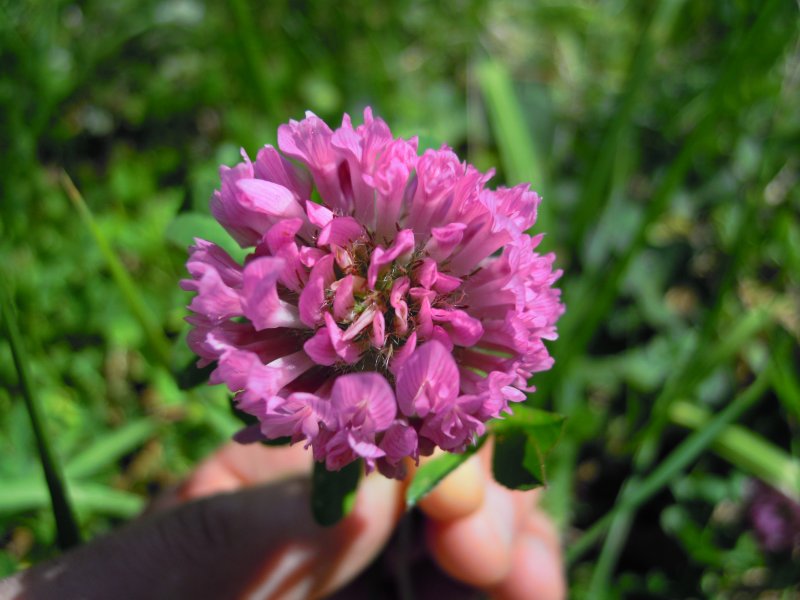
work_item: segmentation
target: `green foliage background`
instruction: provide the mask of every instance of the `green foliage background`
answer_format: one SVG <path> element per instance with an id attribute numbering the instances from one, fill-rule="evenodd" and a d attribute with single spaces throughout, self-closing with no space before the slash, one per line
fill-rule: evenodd
<path id="1" fill-rule="evenodd" d="M 423 146 L 447 143 L 482 169 L 497 166 L 499 182 L 530 180 L 546 197 L 541 219 L 547 249 L 557 251 L 567 312 L 561 323 L 554 371 L 537 379 L 532 404 L 566 414 L 567 428 L 550 469 L 549 505 L 564 529 L 574 597 L 755 597 L 764 592 L 795 593 L 799 555 L 762 553 L 744 519 L 749 477 L 760 477 L 800 499 L 798 467 L 800 296 L 800 64 L 797 4 L 789 1 L 654 2 L 481 0 L 386 2 L 139 0 L 69 2 L 1 0 L 0 7 L 0 275 L 16 306 L 36 391 L 85 536 L 94 536 L 137 514 L 150 494 L 172 483 L 236 429 L 223 389 L 179 387 L 191 357 L 184 344 L 187 295 L 178 288 L 188 241 L 186 213 L 208 213 L 207 200 L 217 181 L 217 168 L 274 141 L 277 125 L 310 109 L 331 123 L 370 104 L 399 135 L 420 135 Z M 8 344 L 0 339 L 0 576 L 53 555 L 54 523 Z M 59 181 L 64 170 L 76 181 L 102 235 L 135 284 L 136 301 L 115 282 L 109 263 Z M 701 430 L 764 372 L 764 383 L 736 415 L 742 437 L 702 439 L 688 452 L 687 427 Z M 627 500 L 658 466 L 677 460 L 675 473 L 633 506 Z M 154 342 L 131 303 L 141 302 L 162 342 Z M 607 537 L 582 537 L 599 521 Z"/>

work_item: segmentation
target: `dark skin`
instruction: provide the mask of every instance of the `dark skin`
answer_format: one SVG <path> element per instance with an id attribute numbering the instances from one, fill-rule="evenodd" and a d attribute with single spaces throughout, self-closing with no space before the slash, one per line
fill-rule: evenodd
<path id="1" fill-rule="evenodd" d="M 384 547 L 403 511 L 404 483 L 373 475 L 362 481 L 353 513 L 331 529 L 315 525 L 308 506 L 310 457 L 301 447 L 270 448 L 228 444 L 200 464 L 181 487 L 157 500 L 145 515 L 117 531 L 47 563 L 36 566 L 0 582 L 0 599 L 125 598 L 319 598 L 335 591 L 357 576 Z M 448 477 L 419 504 L 427 518 L 427 545 L 439 565 L 454 578 L 484 590 L 498 599 L 555 600 L 566 596 L 558 535 L 546 515 L 536 507 L 536 493 L 509 492 L 491 480 L 488 469 L 491 447 L 487 447 Z"/>

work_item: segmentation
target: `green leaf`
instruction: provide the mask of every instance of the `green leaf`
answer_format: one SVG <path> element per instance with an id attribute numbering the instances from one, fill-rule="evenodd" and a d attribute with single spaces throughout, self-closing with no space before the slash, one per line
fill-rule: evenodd
<path id="1" fill-rule="evenodd" d="M 125 518 L 132 518 L 141 512 L 144 507 L 144 499 L 137 495 L 103 485 L 85 482 L 70 484 L 70 489 L 74 499 L 76 507 L 80 510 L 94 513 L 98 513 Z"/>
<path id="2" fill-rule="evenodd" d="M 64 469 L 69 478 L 80 478 L 90 476 L 112 464 L 120 458 L 130 453 L 154 435 L 157 429 L 158 425 L 153 419 L 143 418 L 127 424 L 120 429 L 103 435 L 87 448 L 68 461 Z"/>
<path id="3" fill-rule="evenodd" d="M 515 407 L 513 414 L 501 420 L 492 421 L 490 427 L 497 434 L 493 463 L 494 476 L 499 483 L 512 489 L 529 489 L 546 484 L 546 460 L 548 455 L 558 442 L 563 430 L 565 418 L 561 415 L 520 405 Z"/>
<path id="4" fill-rule="evenodd" d="M 406 508 L 411 508 L 437 485 L 444 478 L 473 455 L 485 442 L 487 436 L 483 436 L 476 444 L 459 454 L 449 452 L 427 462 L 418 469 L 406 491 Z"/>
<path id="5" fill-rule="evenodd" d="M 210 374 L 216 367 L 216 362 L 201 368 L 196 367 L 197 357 L 192 357 L 191 361 L 174 374 L 177 385 L 180 390 L 189 390 L 199 386 L 208 382 Z"/>
<path id="6" fill-rule="evenodd" d="M 125 518 L 133 517 L 141 511 L 145 501 L 136 495 L 99 484 L 84 482 L 70 482 L 67 486 L 75 508 L 82 513 L 101 514 Z M 49 504 L 49 496 L 47 488 L 43 481 L 37 477 L 27 477 L 16 480 L 3 482 L 3 492 L 0 496 L 0 515 L 17 513 L 30 510 L 47 508 Z"/>
<path id="7" fill-rule="evenodd" d="M 194 243 L 194 238 L 199 238 L 216 244 L 222 248 L 236 260 L 242 260 L 245 252 L 233 239 L 215 219 L 208 215 L 192 212 L 177 214 L 166 230 L 166 237 L 172 244 L 184 250 Z"/>
<path id="8" fill-rule="evenodd" d="M 563 426 L 566 418 L 559 414 L 529 407 L 522 404 L 513 405 L 513 413 L 490 422 L 490 429 L 497 434 L 522 431 L 532 435 L 536 435 L 542 437 L 542 444 L 546 440 L 551 448 L 557 442 L 562 432 Z"/>
<path id="9" fill-rule="evenodd" d="M 288 436 L 284 436 L 278 438 L 261 440 L 261 443 L 266 446 L 271 447 L 284 446 L 292 444 L 292 438 Z"/>
<path id="10" fill-rule="evenodd" d="M 312 479 L 312 492 L 311 503 L 313 516 L 319 525 L 330 526 L 335 524 L 349 513 L 354 505 L 358 483 L 361 475 L 361 462 L 357 461 L 348 465 L 339 471 L 328 471 L 324 463 L 315 461 Z"/>
<path id="11" fill-rule="evenodd" d="M 510 431 L 496 436 L 493 460 L 493 473 L 497 482 L 506 487 L 517 490 L 527 490 L 543 485 L 544 481 L 527 468 L 526 462 L 530 460 L 528 448 L 529 443 L 528 436 L 520 431 Z"/>

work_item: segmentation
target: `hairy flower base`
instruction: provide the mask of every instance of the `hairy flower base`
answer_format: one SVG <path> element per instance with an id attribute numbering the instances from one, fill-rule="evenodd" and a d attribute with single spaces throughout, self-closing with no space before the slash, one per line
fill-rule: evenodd
<path id="1" fill-rule="evenodd" d="M 417 154 L 417 140 L 394 139 L 385 123 L 366 110 L 364 124 L 354 129 L 347 114 L 336 132 L 310 112 L 304 120 L 279 127 L 279 151 L 267 145 L 253 163 L 247 158 L 235 168 L 221 168 L 222 186 L 211 199 L 212 214 L 244 248 L 253 248 L 241 266 L 213 243 L 197 239 L 187 266 L 192 279 L 182 281 L 183 288 L 194 292 L 189 343 L 204 364 L 218 361 L 210 381 L 228 385 L 240 409 L 258 418 L 258 433 L 269 439 L 287 436 L 312 446 L 315 458 L 334 471 L 362 456 L 367 466 L 394 477 L 402 476 L 402 459 L 430 453 L 435 447 L 460 452 L 485 430 L 485 422 L 509 410 L 509 402 L 523 401 L 530 377 L 553 364 L 542 340 L 555 338 L 555 323 L 564 309 L 552 284 L 561 273 L 552 271 L 553 255 L 541 256 L 534 251 L 540 239 L 523 233 L 534 224 L 539 197 L 525 187 L 485 189 L 489 177 L 461 161 L 446 147 Z M 311 201 L 315 189 L 322 203 Z"/>

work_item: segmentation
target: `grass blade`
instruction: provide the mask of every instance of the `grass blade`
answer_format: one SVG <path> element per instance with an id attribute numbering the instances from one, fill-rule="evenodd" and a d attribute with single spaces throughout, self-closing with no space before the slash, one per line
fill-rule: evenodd
<path id="1" fill-rule="evenodd" d="M 712 450 L 744 472 L 748 472 L 779 490 L 800 503 L 800 461 L 795 460 L 783 450 L 757 434 L 742 426 L 730 425 L 723 430 L 710 446 Z M 677 402 L 670 409 L 670 419 L 677 424 L 695 430 L 704 428 L 712 417 L 707 410 L 686 402 Z"/>
<path id="2" fill-rule="evenodd" d="M 130 518 L 140 513 L 144 505 L 144 500 L 136 495 L 99 484 L 84 482 L 70 482 L 68 486 L 75 507 L 82 512 L 106 515 L 123 518 Z M 48 489 L 38 480 L 31 477 L 17 480 L 3 482 L 3 492 L 0 496 L 0 515 L 16 513 L 46 508 L 49 503 Z"/>
<path id="3" fill-rule="evenodd" d="M 273 115 L 280 114 L 278 103 L 278 95 L 272 78 L 268 76 L 268 70 L 264 60 L 264 55 L 260 41 L 264 34 L 259 30 L 252 7 L 246 0 L 229 0 L 228 3 L 237 33 L 237 39 L 241 45 L 242 55 L 246 63 L 253 83 L 253 87 L 257 94 L 257 100 L 266 114 Z"/>
<path id="4" fill-rule="evenodd" d="M 760 307 L 739 319 L 731 332 L 716 345 L 709 338 L 714 327 L 706 327 L 699 341 L 688 355 L 688 359 L 679 361 L 664 387 L 653 403 L 652 415 L 641 436 L 642 441 L 633 457 L 635 472 L 624 483 L 618 496 L 620 502 L 637 490 L 641 482 L 640 474 L 656 461 L 663 430 L 669 420 L 669 409 L 680 394 L 686 394 L 709 373 L 732 358 L 746 343 L 773 321 L 768 307 Z M 609 533 L 603 546 L 591 581 L 590 590 L 597 595 L 605 593 L 608 581 L 631 528 L 636 511 L 633 509 L 616 514 L 609 525 Z M 716 321 L 719 314 L 713 310 L 710 319 Z M 708 346 L 715 347 L 712 352 L 704 352 Z"/>
<path id="5" fill-rule="evenodd" d="M 159 426 L 156 422 L 148 418 L 143 418 L 127 424 L 120 429 L 109 433 L 101 437 L 66 463 L 65 472 L 70 479 L 91 476 L 120 458 L 129 453 L 153 436 Z"/>
<path id="6" fill-rule="evenodd" d="M 680 473 L 711 445 L 720 433 L 730 424 L 736 420 L 762 396 L 769 386 L 772 368 L 767 366 L 751 385 L 713 418 L 704 428 L 694 432 L 688 437 L 640 483 L 629 486 L 627 491 L 610 512 L 594 523 L 588 531 L 568 549 L 566 556 L 569 564 L 574 563 L 598 541 L 608 529 L 617 515 L 631 513 L 650 498 Z"/>
<path id="7" fill-rule="evenodd" d="M 540 195 L 547 200 L 549 191 L 544 164 L 532 135 L 528 132 L 527 121 L 513 84 L 510 74 L 502 63 L 490 59 L 482 61 L 476 68 L 477 80 L 488 109 L 491 123 L 496 136 L 504 171 L 511 185 L 529 181 Z M 537 231 L 552 232 L 549 204 L 546 200 L 540 205 L 536 227 Z"/>
<path id="8" fill-rule="evenodd" d="M 17 325 L 9 293 L 10 288 L 4 280 L 0 294 L 0 309 L 8 338 L 22 394 L 32 427 L 41 464 L 43 469 L 57 528 L 57 543 L 61 549 L 65 550 L 80 543 L 80 532 L 63 482 L 60 467 L 49 444 L 49 438 L 42 421 L 40 408 L 28 372 L 28 362 Z"/>
<path id="9" fill-rule="evenodd" d="M 637 47 L 633 54 L 624 90 L 609 122 L 587 176 L 581 187 L 581 194 L 575 209 L 570 240 L 570 248 L 578 248 L 584 239 L 588 228 L 602 210 L 608 198 L 607 190 L 622 141 L 626 132 L 633 122 L 633 114 L 641 91 L 648 78 L 656 49 L 662 46 L 672 29 L 672 25 L 685 0 L 661 0 L 653 10 L 649 21 L 643 31 Z"/>
<path id="10" fill-rule="evenodd" d="M 170 345 L 162 329 L 153 317 L 132 279 L 95 220 L 89 208 L 67 173 L 62 171 L 60 179 L 65 192 L 78 211 L 80 216 L 90 231 L 107 264 L 113 279 L 129 308 L 143 329 L 155 359 L 168 369 L 171 367 L 171 354 Z"/>

